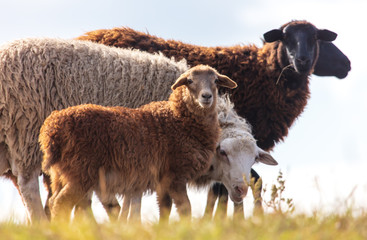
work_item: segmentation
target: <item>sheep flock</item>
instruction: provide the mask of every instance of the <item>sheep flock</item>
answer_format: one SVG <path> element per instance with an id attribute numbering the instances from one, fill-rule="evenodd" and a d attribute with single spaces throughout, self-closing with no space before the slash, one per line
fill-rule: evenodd
<path id="1" fill-rule="evenodd" d="M 95 191 L 109 213 L 108 205 L 114 204 L 119 211 L 115 193 L 137 200 L 145 192 L 156 191 L 161 214 L 164 218 L 170 210 L 173 200 L 182 215 L 190 215 L 190 206 L 186 193 L 186 184 L 199 186 L 202 179 L 206 186 L 218 182 L 223 183 L 232 200 L 240 205 L 248 187 L 244 182 L 216 174 L 233 171 L 234 167 L 222 162 L 233 160 L 236 164 L 246 160 L 248 166 L 236 173 L 249 181 L 252 164 L 259 162 L 272 165 L 278 164 L 268 152 L 288 135 L 288 130 L 303 111 L 309 98 L 309 75 L 346 77 L 350 69 L 350 60 L 331 42 L 338 36 L 332 31 L 321 29 L 306 21 L 292 21 L 264 34 L 264 44 L 261 48 L 254 45 L 223 47 L 209 47 L 197 46 L 173 40 L 167 40 L 127 28 L 91 31 L 73 40 L 45 38 L 26 38 L 3 44 L 0 48 L 0 174 L 13 182 L 21 196 L 31 222 L 44 220 L 60 216 L 60 209 L 69 209 L 81 202 L 88 208 L 91 193 Z M 220 117 L 233 110 L 234 118 L 239 118 L 249 126 L 243 134 L 253 139 L 254 145 L 243 152 L 236 150 L 230 140 L 233 136 L 226 135 L 224 130 L 233 117 Z M 38 177 L 44 175 L 44 184 L 49 194 L 45 206 L 41 202 Z M 216 105 L 225 99 L 223 93 L 228 93 L 227 107 L 220 109 Z M 252 156 L 242 161 L 233 156 L 240 153 Z M 90 153 L 102 159 L 101 164 L 97 166 Z M 142 174 L 146 177 L 140 186 L 137 176 Z M 151 165 L 149 172 L 138 171 Z M 116 181 L 116 174 L 123 176 L 122 180 Z M 156 121 L 151 121 L 154 114 L 158 116 Z M 135 168 L 140 174 L 131 174 Z M 63 194 L 70 188 L 72 194 Z M 142 164 L 143 160 L 151 164 Z M 71 169 L 76 171 L 69 175 Z"/>

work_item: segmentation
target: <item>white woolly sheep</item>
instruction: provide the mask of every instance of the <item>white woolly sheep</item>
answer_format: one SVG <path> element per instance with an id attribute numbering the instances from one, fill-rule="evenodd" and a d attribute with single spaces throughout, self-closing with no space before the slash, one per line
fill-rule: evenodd
<path id="1" fill-rule="evenodd" d="M 128 107 L 136 107 L 152 101 L 166 99 L 171 91 L 170 87 L 179 76 L 188 69 L 185 62 L 175 62 L 161 55 L 154 55 L 142 52 L 104 46 L 99 44 L 74 40 L 44 39 L 23 39 L 4 44 L 0 48 L 0 174 L 11 179 L 20 192 L 23 201 L 32 220 L 37 220 L 46 218 L 41 202 L 39 190 L 38 177 L 41 173 L 41 155 L 38 142 L 39 129 L 47 116 L 54 110 L 62 109 L 70 106 L 88 103 L 100 104 L 105 106 L 120 105 Z"/>

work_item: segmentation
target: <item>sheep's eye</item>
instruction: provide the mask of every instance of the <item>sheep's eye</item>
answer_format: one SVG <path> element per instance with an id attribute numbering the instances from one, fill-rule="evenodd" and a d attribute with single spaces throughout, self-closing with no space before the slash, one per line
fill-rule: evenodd
<path id="1" fill-rule="evenodd" d="M 228 156 L 227 155 L 225 151 L 221 149 L 220 152 L 219 150 L 220 155 L 224 156 Z"/>
<path id="2" fill-rule="evenodd" d="M 215 84 L 218 84 L 219 80 L 217 79 L 215 79 Z"/>
<path id="3" fill-rule="evenodd" d="M 190 84 L 194 83 L 193 82 L 193 80 L 191 79 L 187 79 L 187 83 Z"/>

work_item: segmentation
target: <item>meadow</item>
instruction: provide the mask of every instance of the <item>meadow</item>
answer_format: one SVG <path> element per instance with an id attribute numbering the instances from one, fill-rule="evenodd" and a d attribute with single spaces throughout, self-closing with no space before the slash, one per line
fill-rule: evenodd
<path id="1" fill-rule="evenodd" d="M 297 212 L 291 199 L 282 197 L 287 186 L 280 171 L 276 184 L 272 185 L 270 189 L 263 189 L 264 194 L 263 206 L 268 210 L 264 213 L 260 212 L 246 218 L 242 216 L 233 216 L 227 219 L 220 212 L 213 220 L 204 218 L 200 219 L 186 219 L 176 220 L 169 223 L 148 222 L 143 224 L 135 222 L 111 222 L 97 223 L 89 218 L 75 219 L 71 222 L 43 222 L 31 225 L 17 224 L 11 220 L 0 223 L 0 239 L 13 240 L 35 239 L 39 240 L 48 239 L 56 240 L 60 239 L 81 240 L 107 239 L 111 240 L 118 239 L 187 239 L 191 240 L 198 239 L 323 239 L 367 239 L 367 212 L 363 209 L 357 209 L 350 206 L 341 212 L 337 210 L 333 213 L 324 213 L 319 209 L 310 214 L 305 214 Z"/>

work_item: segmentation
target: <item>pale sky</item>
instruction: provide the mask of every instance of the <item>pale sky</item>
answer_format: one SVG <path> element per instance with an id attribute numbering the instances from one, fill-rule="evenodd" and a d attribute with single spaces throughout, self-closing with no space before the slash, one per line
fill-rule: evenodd
<path id="1" fill-rule="evenodd" d="M 60 1 L 40 0 L 16 0 L 8 1 L 0 0 L 0 44 L 20 38 L 31 37 L 43 37 L 74 38 L 88 31 L 104 28 L 126 26 L 158 36 L 204 46 L 225 46 L 254 43 L 260 47 L 262 34 L 293 19 L 310 21 L 319 28 L 326 28 L 339 34 L 334 43 L 351 59 L 352 69 L 347 78 L 342 80 L 332 77 L 311 77 L 311 97 L 305 110 L 292 127 L 285 141 L 277 145 L 271 155 L 280 163 L 277 167 L 256 165 L 255 168 L 269 186 L 274 183 L 279 170 L 283 171 L 286 182 L 286 195 L 295 201 L 297 210 L 308 212 L 316 208 L 329 210 L 339 208 L 346 199 L 357 207 L 367 208 L 367 164 L 366 159 L 367 135 L 367 74 L 365 70 L 365 58 L 367 51 L 360 43 L 367 38 L 364 28 L 366 21 L 367 0 L 310 0 L 306 1 L 288 0 L 280 0 L 276 1 L 264 0 L 257 1 L 239 0 L 170 1 L 166 0 L 156 1 L 139 0 L 127 1 L 64 0 Z M 25 211 L 17 191 L 9 181 L 2 178 L 0 182 L 0 221 L 10 219 L 24 221 Z M 200 215 L 203 210 L 205 194 L 191 193 L 194 214 Z M 155 198 L 149 197 L 143 203 L 143 214 L 148 219 L 155 219 L 151 212 Z M 252 207 L 251 198 L 247 196 L 245 211 L 250 212 Z M 96 213 L 103 217 L 102 210 L 95 204 Z M 42 198 L 45 199 L 45 193 L 42 188 Z M 353 198 L 347 198 L 353 190 Z"/>

